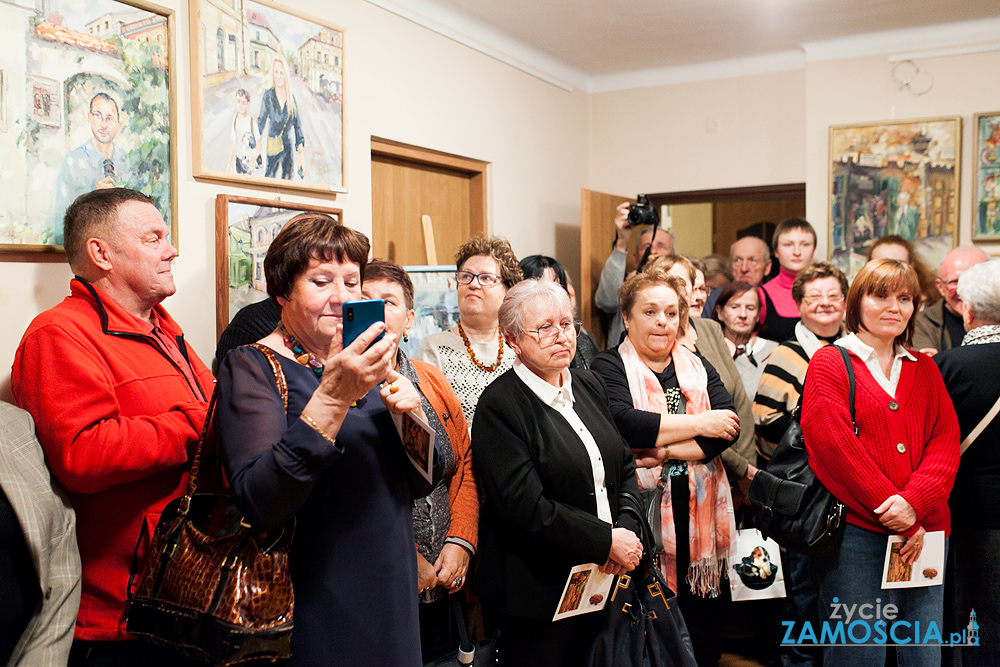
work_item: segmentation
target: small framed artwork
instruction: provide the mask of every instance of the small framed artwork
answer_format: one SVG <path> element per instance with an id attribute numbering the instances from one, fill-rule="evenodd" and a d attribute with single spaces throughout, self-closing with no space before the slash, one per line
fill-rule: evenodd
<path id="1" fill-rule="evenodd" d="M 973 161 L 973 231 L 972 236 L 973 240 L 990 241 L 1000 240 L 1000 111 L 975 114 L 973 121 L 974 142 Z"/>
<path id="2" fill-rule="evenodd" d="M 250 0 L 189 0 L 192 36 L 191 43 L 194 158 L 194 175 L 198 178 L 320 193 L 346 192 L 344 158 L 344 29 L 275 3 Z"/>
<path id="3" fill-rule="evenodd" d="M 912 242 L 927 266 L 938 266 L 946 253 L 957 244 L 959 228 L 959 200 L 961 133 L 961 117 L 948 117 L 835 126 L 830 128 L 830 176 L 829 180 L 830 260 L 852 277 L 866 261 L 866 254 L 874 240 L 887 235 L 899 235 Z"/>
<path id="4" fill-rule="evenodd" d="M 415 315 L 414 324 L 408 336 L 409 340 L 402 342 L 400 346 L 407 355 L 412 357 L 418 350 L 423 337 L 451 328 L 459 321 L 459 315 L 457 294 L 456 269 L 454 265 L 403 266 L 408 273 L 414 286 L 414 305 Z"/>
<path id="5" fill-rule="evenodd" d="M 0 124 L 12 137 L 0 147 L 0 163 L 5 165 L 4 197 L 0 203 L 0 251 L 62 251 L 64 211 L 79 194 L 102 188 L 127 187 L 149 195 L 171 229 L 171 241 L 178 246 L 176 205 L 175 124 L 175 72 L 171 67 L 175 12 L 141 0 L 48 0 L 42 3 L 14 4 L 31 8 L 9 12 L 10 29 L 5 47 L 12 55 L 0 73 Z"/>
<path id="6" fill-rule="evenodd" d="M 216 211 L 217 337 L 221 335 L 236 313 L 243 307 L 268 298 L 263 263 L 268 247 L 278 233 L 291 218 L 305 212 L 323 213 L 332 217 L 338 224 L 342 224 L 342 210 L 274 200 L 221 195 L 216 196 Z"/>

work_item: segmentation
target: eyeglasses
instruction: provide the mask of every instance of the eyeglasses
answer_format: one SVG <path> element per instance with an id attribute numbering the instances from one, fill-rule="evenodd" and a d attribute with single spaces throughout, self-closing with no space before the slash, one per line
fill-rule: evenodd
<path id="1" fill-rule="evenodd" d="M 573 340 L 579 335 L 582 325 L 582 321 L 575 321 L 571 322 L 565 322 L 558 325 L 547 324 L 539 327 L 535 330 L 526 331 L 525 333 L 532 333 L 536 334 L 538 338 L 539 346 L 544 348 L 553 345 L 558 339 L 560 334 L 565 334 L 568 340 Z"/>
<path id="2" fill-rule="evenodd" d="M 957 289 L 958 279 L 954 279 L 947 281 L 941 280 L 943 279 L 938 278 L 937 281 L 942 286 L 950 290 Z"/>
<path id="3" fill-rule="evenodd" d="M 814 294 L 809 294 L 802 297 L 804 302 L 808 305 L 812 305 L 823 302 L 824 300 L 828 301 L 832 304 L 838 304 L 844 301 L 844 297 L 843 294 L 828 295 Z"/>
<path id="4" fill-rule="evenodd" d="M 119 123 L 118 119 L 110 114 L 104 115 L 99 111 L 93 111 L 89 113 L 95 121 L 99 123 L 103 121 L 109 125 L 114 125 Z"/>
<path id="5" fill-rule="evenodd" d="M 750 257 L 748 258 L 731 258 L 732 265 L 737 266 L 745 264 L 752 267 L 757 266 L 764 264 L 764 261 L 758 258 L 754 257 Z"/>
<path id="6" fill-rule="evenodd" d="M 493 287 L 501 282 L 501 276 L 491 273 L 482 273 L 476 274 L 466 271 L 457 271 L 455 274 L 456 281 L 462 285 L 470 285 L 474 279 L 478 279 L 479 284 L 485 288 Z"/>

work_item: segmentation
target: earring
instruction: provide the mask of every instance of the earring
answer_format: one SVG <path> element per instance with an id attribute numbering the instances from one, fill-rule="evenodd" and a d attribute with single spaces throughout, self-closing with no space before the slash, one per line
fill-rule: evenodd
<path id="1" fill-rule="evenodd" d="M 409 341 L 408 335 L 405 332 L 403 335 L 403 342 L 405 343 Z"/>

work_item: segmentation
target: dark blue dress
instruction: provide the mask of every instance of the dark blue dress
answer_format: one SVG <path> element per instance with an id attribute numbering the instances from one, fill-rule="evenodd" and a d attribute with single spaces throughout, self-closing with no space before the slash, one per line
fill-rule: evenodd
<path id="1" fill-rule="evenodd" d="M 311 370 L 279 355 L 288 386 L 287 420 L 268 361 L 258 350 L 244 347 L 232 350 L 221 363 L 218 376 L 219 398 L 215 422 L 217 440 L 235 499 L 253 525 L 265 528 L 281 526 L 295 517 L 296 525 L 290 561 L 296 596 L 291 664 L 341 667 L 382 665 L 419 667 L 421 659 L 417 606 L 417 577 L 411 509 L 413 498 L 428 494 L 431 487 L 408 462 L 389 413 L 375 388 L 350 409 L 333 446 L 298 417 L 320 382 Z"/>

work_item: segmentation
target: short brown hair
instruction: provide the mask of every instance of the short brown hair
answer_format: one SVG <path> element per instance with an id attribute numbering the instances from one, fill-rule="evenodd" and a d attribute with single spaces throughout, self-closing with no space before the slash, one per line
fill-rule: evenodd
<path id="1" fill-rule="evenodd" d="M 780 222 L 776 227 L 772 237 L 772 242 L 771 246 L 772 252 L 777 252 L 779 237 L 788 232 L 796 229 L 800 229 L 811 234 L 813 239 L 814 247 L 817 245 L 817 235 L 815 230 L 809 222 L 802 218 L 789 218 Z"/>
<path id="2" fill-rule="evenodd" d="M 841 288 L 842 294 L 846 297 L 849 288 L 847 279 L 843 272 L 830 262 L 816 262 L 805 267 L 797 274 L 793 282 L 791 294 L 796 305 L 801 305 L 807 284 L 818 279 L 833 277 L 837 279 Z"/>
<path id="3" fill-rule="evenodd" d="M 733 281 L 722 287 L 711 314 L 711 319 L 723 325 L 721 317 L 719 314 L 731 300 L 740 298 L 744 294 L 750 292 L 754 293 L 757 297 L 758 303 L 757 319 L 754 325 L 753 331 L 757 332 L 762 325 L 760 320 L 761 300 L 760 294 L 756 286 L 746 281 Z"/>
<path id="4" fill-rule="evenodd" d="M 912 298 L 913 310 L 905 329 L 894 341 L 895 345 L 909 346 L 915 327 L 915 322 L 921 299 L 919 280 L 914 269 L 909 265 L 898 260 L 888 259 L 879 259 L 866 263 L 856 276 L 848 292 L 846 302 L 846 327 L 849 332 L 856 333 L 864 329 L 861 317 L 861 302 L 864 297 L 870 295 L 883 296 L 893 292 L 904 292 Z"/>
<path id="5" fill-rule="evenodd" d="M 289 220 L 270 244 L 264 262 L 264 270 L 268 293 L 280 313 L 280 305 L 277 301 L 278 297 L 287 298 L 295 282 L 306 269 L 312 259 L 324 262 L 335 260 L 342 263 L 346 261 L 359 265 L 360 275 L 364 275 L 370 247 L 369 240 L 364 234 L 339 224 L 337 220 L 327 215 L 318 213 L 303 213 Z"/>
<path id="6" fill-rule="evenodd" d="M 414 302 L 414 289 L 412 281 L 406 271 L 400 265 L 387 260 L 375 259 L 367 263 L 363 273 L 363 282 L 374 280 L 386 280 L 400 285 L 403 291 L 406 308 L 412 311 Z"/>
<path id="7" fill-rule="evenodd" d="M 651 268 L 635 274 L 626 280 L 619 289 L 618 296 L 619 305 L 622 313 L 631 316 L 631 312 L 641 291 L 647 288 L 664 285 L 673 290 L 678 295 L 679 315 L 678 337 L 684 335 L 688 321 L 689 303 L 686 296 L 683 281 L 680 277 L 670 274 L 665 269 Z"/>
<path id="8" fill-rule="evenodd" d="M 694 263 L 688 258 L 681 255 L 673 254 L 652 256 L 643 269 L 643 272 L 647 272 L 657 270 L 668 272 L 677 264 L 681 264 L 686 270 L 690 276 L 689 289 L 693 289 L 696 278 L 696 273 L 697 269 Z"/>
<path id="9" fill-rule="evenodd" d="M 458 248 L 455 255 L 456 268 L 461 271 L 463 264 L 472 257 L 482 255 L 491 257 L 497 264 L 500 275 L 505 288 L 509 289 L 523 279 L 523 274 L 517 258 L 507 240 L 496 236 L 487 238 L 478 236 L 469 240 Z"/>
<path id="10" fill-rule="evenodd" d="M 64 248 L 70 266 L 77 270 L 86 252 L 85 247 L 88 239 L 98 237 L 107 239 L 119 224 L 119 207 L 130 201 L 136 201 L 153 205 L 153 200 L 143 193 L 125 188 L 111 188 L 94 190 L 80 195 L 67 209 L 64 216 Z"/>

